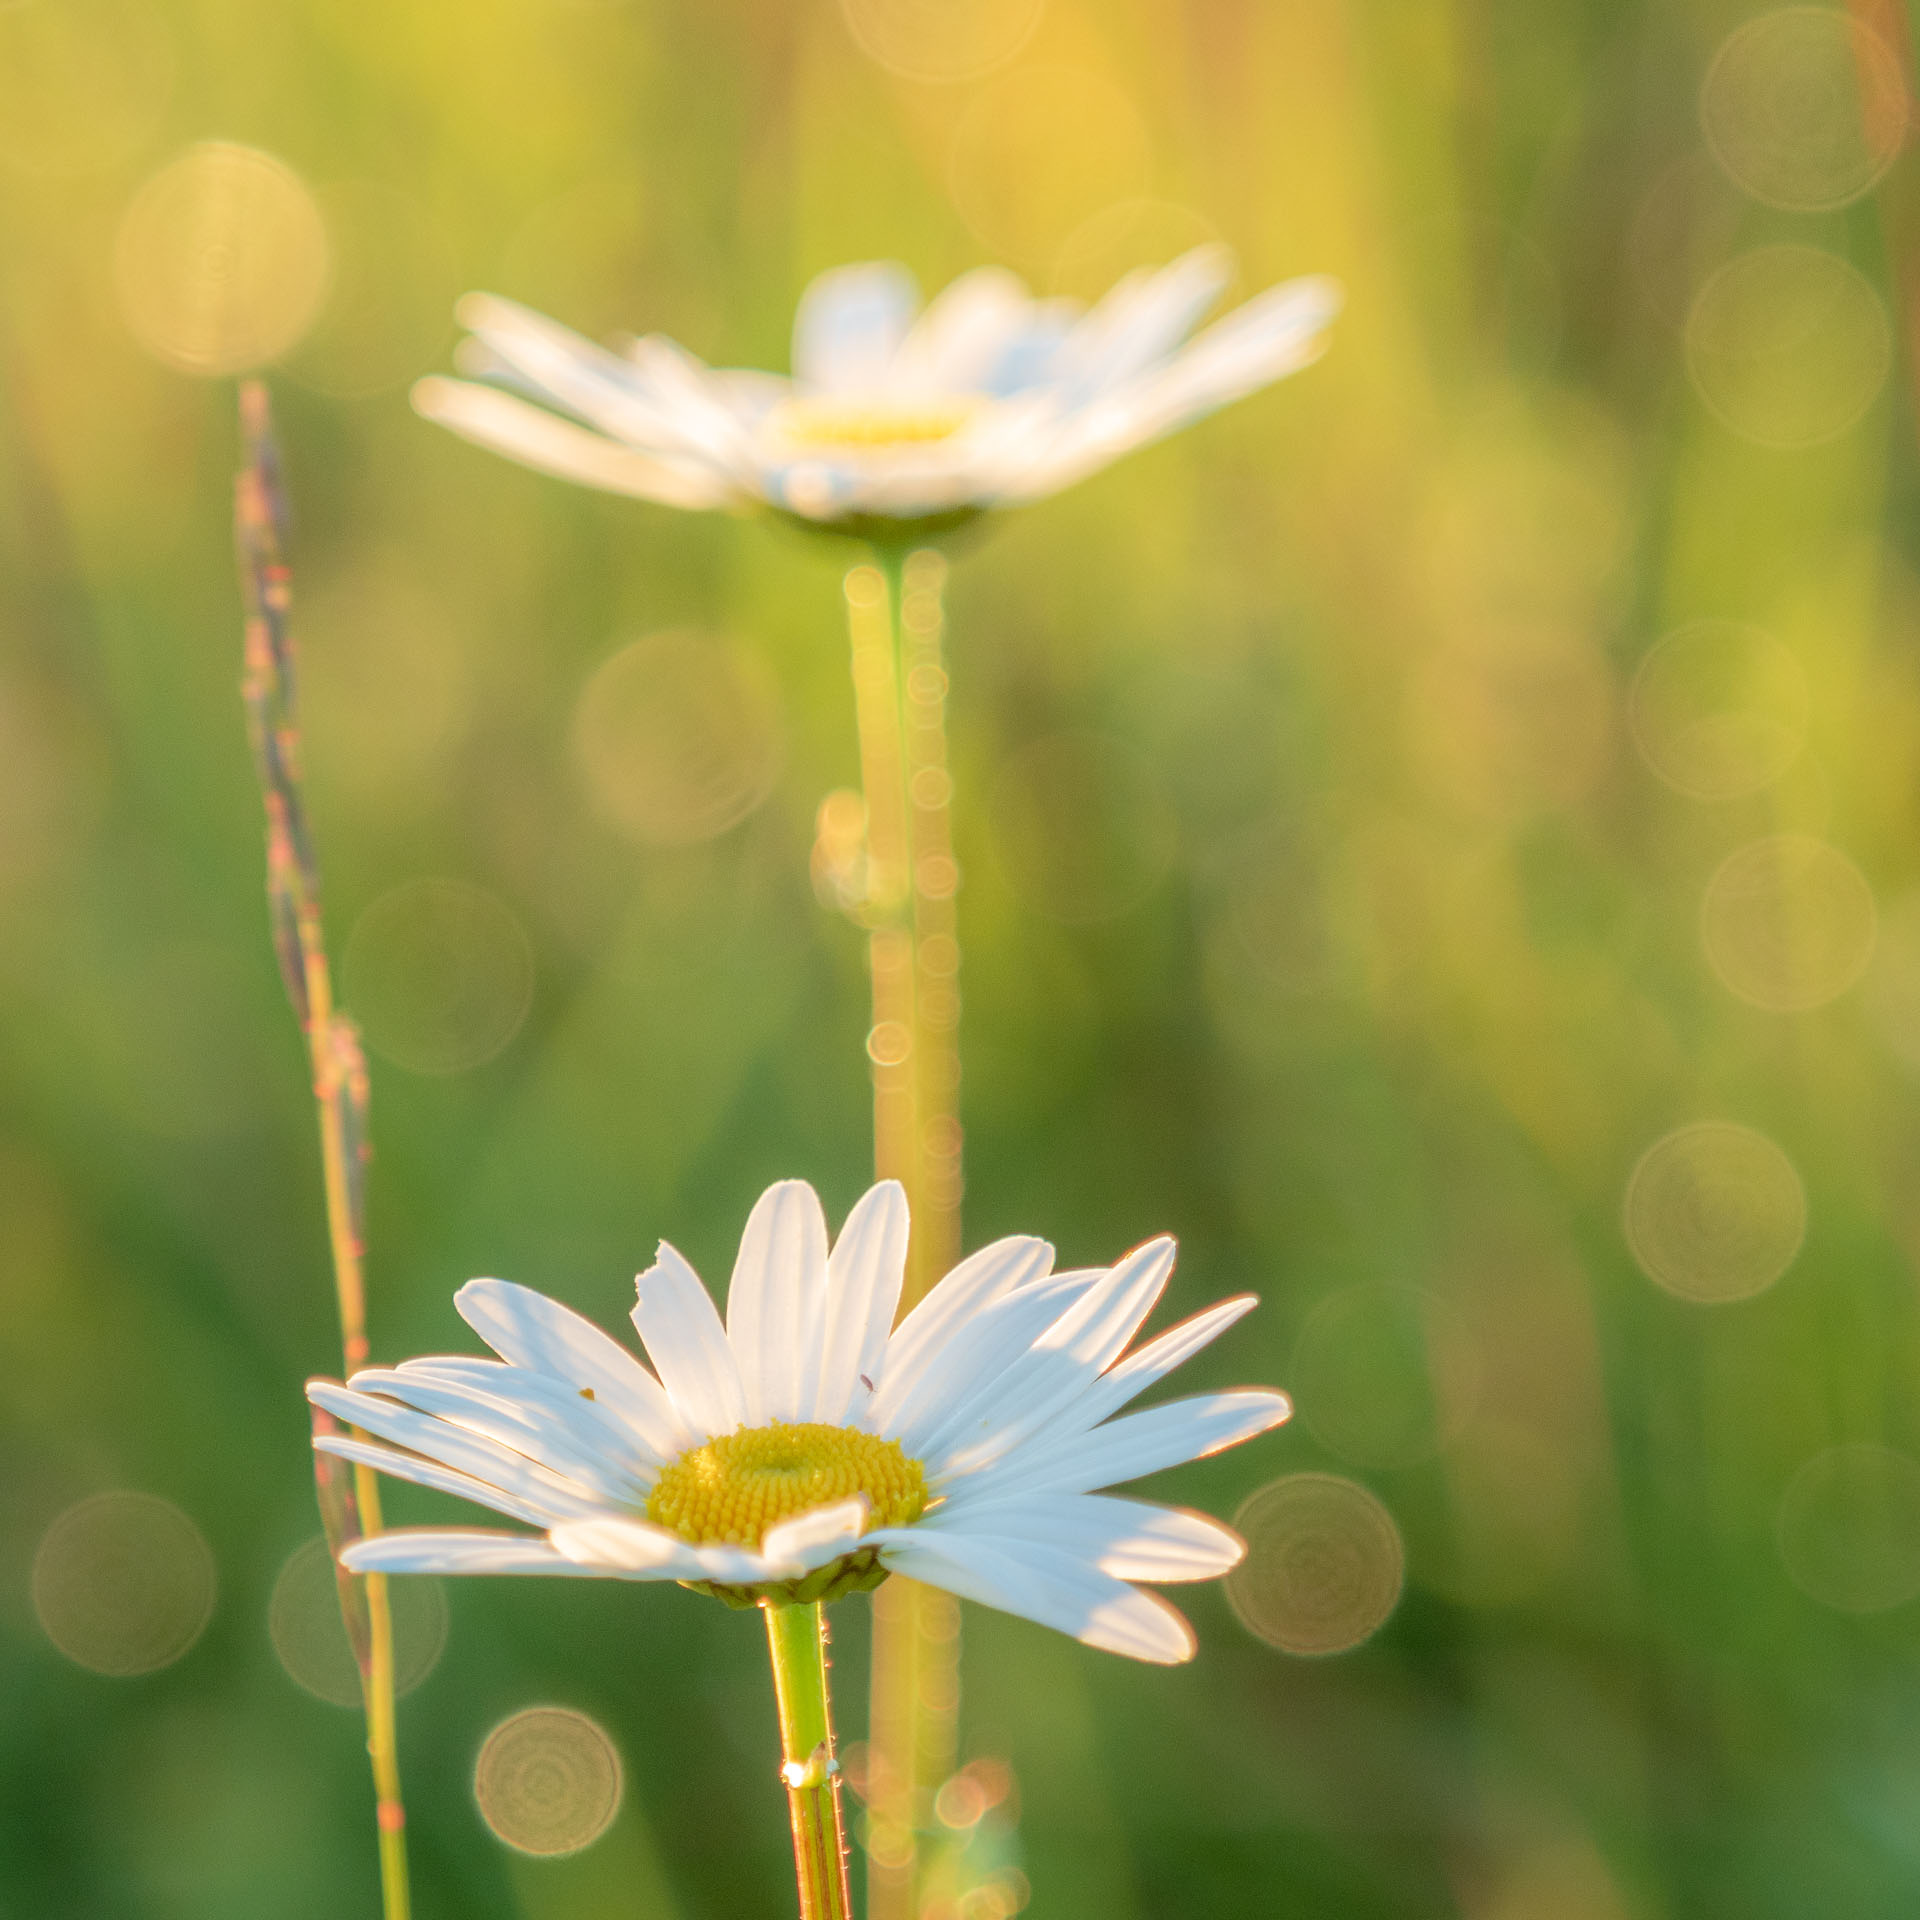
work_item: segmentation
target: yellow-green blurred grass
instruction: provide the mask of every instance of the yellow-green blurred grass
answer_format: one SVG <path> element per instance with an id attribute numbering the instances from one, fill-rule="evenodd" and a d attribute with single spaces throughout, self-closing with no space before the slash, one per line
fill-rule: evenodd
<path id="1" fill-rule="evenodd" d="M 931 286 L 1007 244 L 1036 285 L 1091 288 L 1157 235 L 1216 232 L 1239 250 L 1243 293 L 1297 270 L 1337 271 L 1351 302 L 1322 365 L 969 546 L 950 585 L 967 995 L 968 1236 L 1047 1231 L 1075 1263 L 1170 1227 L 1185 1244 L 1173 1312 L 1245 1284 L 1267 1297 L 1209 1374 L 1297 1386 L 1301 1421 L 1260 1450 L 1171 1476 L 1166 1492 L 1222 1512 L 1282 1472 L 1345 1474 L 1378 1495 L 1406 1541 L 1406 1597 L 1363 1647 L 1313 1662 L 1270 1649 L 1204 1592 L 1193 1669 L 1140 1674 L 1003 1619 L 969 1619 L 967 1745 L 1014 1761 L 1036 1909 L 1050 1914 L 1889 1915 L 1911 1909 L 1908 1607 L 1849 1616 L 1802 1591 L 1774 1536 L 1787 1486 L 1828 1447 L 1916 1447 L 1911 956 L 1915 472 L 1904 370 L 1829 444 L 1772 450 L 1730 433 L 1692 386 L 1680 329 L 1696 285 L 1743 248 L 1827 247 L 1892 298 L 1870 203 L 1814 216 L 1755 207 L 1703 155 L 1693 98 L 1732 9 L 1051 6 L 1009 70 L 945 87 L 891 77 L 859 50 L 834 7 L 491 4 L 450 23 L 434 11 L 158 9 L 170 76 L 150 112 L 132 84 L 73 173 L 0 149 L 0 1344 L 7 1443 L 0 1905 L 182 1916 L 345 1910 L 373 1894 L 353 1719 L 295 1690 L 266 1636 L 275 1574 L 311 1529 L 298 1381 L 329 1353 L 306 1107 L 262 924 L 225 552 L 230 400 L 143 357 L 115 304 L 113 237 L 140 184 L 203 137 L 269 148 L 333 207 L 395 191 L 426 241 L 382 256 L 395 320 L 329 321 L 275 379 L 296 485 L 311 784 L 342 942 L 372 904 L 423 878 L 482 888 L 521 928 L 535 969 L 527 1018 L 496 1058 L 438 1077 L 377 1060 L 375 1346 L 386 1357 L 462 1342 L 447 1296 L 481 1270 L 555 1288 L 613 1327 L 659 1234 L 720 1272 L 726 1219 L 776 1173 L 806 1172 L 844 1209 L 867 1157 L 861 953 L 807 890 L 813 807 L 855 769 L 833 557 L 773 530 L 596 500 L 488 460 L 412 419 L 402 384 L 458 290 L 490 284 L 594 331 L 662 326 L 718 362 L 779 362 L 798 288 L 837 259 L 896 252 Z M 741 1912 L 780 1898 L 783 1838 L 767 1810 L 772 1705 L 734 1621 L 673 1594 L 455 1586 L 447 1654 L 401 1710 L 422 1913 L 621 1912 L 647 1858 L 680 1911 Z M 625 835 L 580 770 L 576 710 L 593 672 L 626 643 L 681 628 L 724 637 L 772 686 L 782 771 L 762 806 L 716 839 L 669 845 Z M 63 1664 L 27 1603 L 27 1567 L 55 1515 L 109 1486 L 175 1501 L 212 1543 L 221 1595 L 206 1636 L 163 1674 L 114 1682 Z M 1805 1186 L 1806 1242 L 1782 1279 L 1752 1299 L 1707 1306 L 1663 1294 L 1629 1257 L 1621 1206 L 1645 1149 L 1704 1119 L 1764 1133 Z M 1632 676 L 1660 637 L 1705 617 L 1766 628 L 1805 675 L 1806 745 L 1776 781 L 1725 801 L 1671 791 L 1634 746 Z M 1819 835 L 1855 864 L 1882 911 L 1866 980 L 1802 1013 L 1750 1006 L 1708 964 L 1700 904 L 1727 857 L 1773 834 Z M 599 1850 L 554 1866 L 501 1853 L 470 1798 L 487 1729 L 542 1701 L 592 1713 L 621 1747 L 628 1807 Z M 1314 1374 L 1315 1311 L 1358 1287 L 1419 1289 L 1471 1356 L 1471 1392 L 1386 1436 L 1367 1395 L 1418 1390 L 1384 1346 Z M 1070 72 L 1090 118 L 1024 198 L 952 168 L 1030 75 Z M 858 1724 L 861 1624 L 842 1608 L 843 1721 Z"/>

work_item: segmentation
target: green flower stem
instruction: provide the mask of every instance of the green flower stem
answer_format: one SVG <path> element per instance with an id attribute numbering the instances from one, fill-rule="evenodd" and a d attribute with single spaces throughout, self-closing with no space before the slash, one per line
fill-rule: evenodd
<path id="1" fill-rule="evenodd" d="M 954 902 L 959 876 L 952 849 L 950 776 L 945 721 L 947 678 L 942 657 L 944 560 L 938 552 L 875 545 L 872 565 L 853 568 L 846 580 L 865 813 L 865 881 L 858 912 L 869 930 L 872 1010 L 867 1049 L 873 1064 L 876 1178 L 898 1178 L 907 1193 L 913 1225 L 902 1311 L 909 1309 L 958 1260 L 962 1184 L 958 1088 L 959 953 Z M 908 1920 L 915 1911 L 916 1834 L 926 1802 L 953 1765 L 957 1719 L 957 1611 L 949 1597 L 896 1577 L 875 1598 L 867 1795 L 872 1826 L 868 1865 L 869 1920 Z"/>
<path id="2" fill-rule="evenodd" d="M 826 1630 L 823 1606 L 819 1602 L 783 1605 L 770 1601 L 761 1603 L 766 1619 L 782 1747 L 782 1778 L 788 1792 L 801 1920 L 848 1920 L 851 1913 L 837 1761 L 834 1752 L 827 1679 Z"/>

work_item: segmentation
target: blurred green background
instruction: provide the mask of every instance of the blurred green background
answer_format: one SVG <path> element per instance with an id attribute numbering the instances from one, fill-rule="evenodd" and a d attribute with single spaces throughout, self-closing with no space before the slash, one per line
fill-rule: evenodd
<path id="1" fill-rule="evenodd" d="M 1015 1771 L 1018 1862 L 1046 1919 L 1557 1920 L 1910 1916 L 1920 1898 L 1920 1099 L 1920 642 L 1906 21 L 1899 6 L 1762 11 L 1704 0 L 1110 0 L 479 0 L 464 8 L 15 0 L 0 15 L 0 1913 L 32 1920 L 288 1920 L 377 1910 L 360 1718 L 294 1684 L 332 1685 L 300 1381 L 338 1366 L 310 1100 L 266 936 L 228 529 L 235 404 L 180 266 L 253 290 L 288 456 L 311 794 L 344 988 L 374 1050 L 371 1323 L 376 1357 L 472 1346 L 448 1296 L 479 1272 L 527 1281 L 622 1329 L 634 1273 L 668 1235 L 718 1284 L 758 1190 L 805 1173 L 838 1219 L 866 1182 L 863 946 L 809 891 L 814 809 L 857 775 L 838 584 L 849 553 L 769 526 L 606 500 L 514 469 L 416 421 L 405 384 L 448 359 L 456 295 L 487 286 L 592 332 L 665 329 L 714 363 L 780 366 L 801 287 L 843 259 L 898 256 L 931 288 L 984 259 L 1077 298 L 1211 236 L 1236 249 L 1242 296 L 1296 271 L 1338 273 L 1350 300 L 1323 364 L 957 550 L 949 592 L 964 944 L 968 1242 L 1029 1230 L 1085 1264 L 1164 1228 L 1183 1242 L 1169 1317 L 1249 1286 L 1266 1304 L 1190 1374 L 1288 1385 L 1293 1426 L 1151 1489 L 1223 1513 L 1288 1475 L 1247 1517 L 1256 1553 L 1232 1592 L 1188 1591 L 1201 1656 L 1161 1673 L 969 1607 L 962 1748 Z M 779 1914 L 793 1899 L 755 1623 L 673 1590 L 495 1581 L 423 1593 L 400 1729 L 422 1920 Z M 484 1824 L 472 1783 L 488 1729 L 535 1704 L 590 1715 L 625 1765 L 612 1827 L 568 1860 L 511 1851 Z M 865 1600 L 835 1609 L 842 1730 L 864 1724 Z M 223 200 L 166 171 L 207 138 L 261 149 Z M 394 1518 L 452 1512 L 401 1490 Z"/>

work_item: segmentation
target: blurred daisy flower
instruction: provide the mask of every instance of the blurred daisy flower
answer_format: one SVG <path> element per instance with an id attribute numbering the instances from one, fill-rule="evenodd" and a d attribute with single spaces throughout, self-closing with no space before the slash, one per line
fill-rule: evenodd
<path id="1" fill-rule="evenodd" d="M 473 336 L 459 350 L 462 369 L 498 386 L 431 377 L 414 388 L 417 410 L 471 440 L 564 479 L 690 509 L 764 505 L 799 521 L 875 539 L 922 538 L 992 508 L 1024 504 L 1062 490 L 1133 450 L 1303 367 L 1320 354 L 1342 294 L 1326 277 L 1300 278 L 1269 289 L 1193 336 L 1231 276 L 1231 255 L 1214 245 L 1124 278 L 1089 312 L 1066 300 L 1034 300 L 1011 272 L 988 266 L 963 275 L 920 312 L 915 282 L 898 263 L 851 264 L 820 276 L 804 292 L 795 321 L 791 375 L 712 369 L 657 334 L 606 349 L 505 298 L 471 294 L 457 311 Z"/>
<path id="2" fill-rule="evenodd" d="M 1106 1268 L 1053 1274 L 1049 1245 L 1023 1236 L 995 1242 L 957 1266 L 893 1329 L 909 1237 L 906 1199 L 896 1182 L 878 1184 L 855 1206 L 831 1252 L 820 1201 L 804 1181 L 774 1185 L 753 1208 L 732 1275 L 725 1326 L 699 1277 L 669 1245 L 640 1279 L 633 1317 L 654 1371 L 589 1322 L 536 1291 L 486 1278 L 461 1288 L 456 1308 L 500 1358 L 424 1358 L 307 1388 L 312 1401 L 374 1438 L 326 1435 L 318 1448 L 463 1497 L 541 1529 L 539 1534 L 407 1528 L 355 1543 L 342 1556 L 358 1572 L 550 1574 L 678 1581 L 741 1605 L 826 1600 L 900 1573 L 1147 1662 L 1178 1663 L 1195 1651 L 1191 1628 L 1175 1609 L 1131 1582 L 1201 1580 L 1229 1571 L 1245 1550 L 1233 1532 L 1201 1514 L 1100 1494 L 1106 1487 L 1237 1444 L 1287 1419 L 1288 1398 L 1269 1389 L 1209 1393 L 1111 1417 L 1249 1311 L 1251 1295 L 1221 1302 L 1122 1356 L 1164 1289 L 1175 1259 L 1172 1240 L 1158 1238 Z"/>

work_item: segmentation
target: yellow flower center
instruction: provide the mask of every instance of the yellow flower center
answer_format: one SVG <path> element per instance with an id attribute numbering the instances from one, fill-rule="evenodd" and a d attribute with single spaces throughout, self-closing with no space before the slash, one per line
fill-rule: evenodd
<path id="1" fill-rule="evenodd" d="M 932 443 L 951 438 L 976 415 L 977 401 L 937 399 L 917 404 L 812 397 L 787 400 L 779 409 L 777 425 L 788 441 L 802 445 L 871 448 Z"/>
<path id="2" fill-rule="evenodd" d="M 826 1424 L 777 1422 L 720 1436 L 686 1452 L 664 1469 L 646 1505 L 649 1520 L 696 1544 L 730 1544 L 757 1549 L 769 1529 L 796 1515 L 865 1495 L 874 1526 L 905 1525 L 917 1518 L 927 1503 L 922 1464 L 906 1456 L 897 1441 Z"/>

